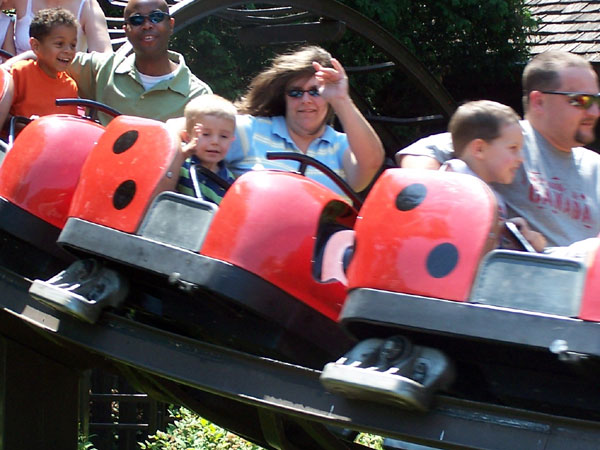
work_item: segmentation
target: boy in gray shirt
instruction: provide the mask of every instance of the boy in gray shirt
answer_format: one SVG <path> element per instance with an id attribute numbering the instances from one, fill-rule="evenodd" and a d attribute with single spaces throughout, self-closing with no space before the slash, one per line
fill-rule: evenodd
<path id="1" fill-rule="evenodd" d="M 523 76 L 525 119 L 521 124 L 524 138 L 523 155 L 524 160 L 511 185 L 494 184 L 494 188 L 501 194 L 507 204 L 509 217 L 521 216 L 527 219 L 531 226 L 545 236 L 550 246 L 567 246 L 575 242 L 598 236 L 600 232 L 600 155 L 580 146 L 594 142 L 594 127 L 600 114 L 597 76 L 589 63 L 582 57 L 565 52 L 548 52 L 536 56 L 526 67 Z M 403 167 L 434 168 L 452 157 L 452 146 L 449 132 L 420 140 L 397 153 L 396 160 Z"/>

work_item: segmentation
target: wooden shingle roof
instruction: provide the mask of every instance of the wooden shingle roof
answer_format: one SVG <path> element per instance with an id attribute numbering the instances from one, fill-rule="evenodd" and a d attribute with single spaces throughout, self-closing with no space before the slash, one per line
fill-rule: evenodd
<path id="1" fill-rule="evenodd" d="M 526 0 L 525 3 L 533 15 L 539 22 L 539 26 L 536 32 L 530 36 L 530 50 L 533 55 L 549 50 L 563 50 L 582 55 L 591 62 L 600 64 L 600 1 L 547 0 Z"/>

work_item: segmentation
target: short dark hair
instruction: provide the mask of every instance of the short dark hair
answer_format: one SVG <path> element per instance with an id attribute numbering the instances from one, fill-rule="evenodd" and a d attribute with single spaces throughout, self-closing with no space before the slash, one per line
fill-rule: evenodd
<path id="1" fill-rule="evenodd" d="M 77 21 L 74 15 L 69 11 L 63 8 L 58 7 L 39 10 L 34 16 L 30 25 L 29 32 L 30 37 L 41 40 L 51 33 L 53 28 L 59 26 L 65 26 L 77 28 Z"/>
<path id="2" fill-rule="evenodd" d="M 519 117 L 515 111 L 509 106 L 494 101 L 486 100 L 468 102 L 460 106 L 451 117 L 448 128 L 451 134 L 455 157 L 461 157 L 468 144 L 475 139 L 482 139 L 488 142 L 500 137 L 502 127 L 505 125 L 519 122 Z"/>
<path id="3" fill-rule="evenodd" d="M 564 51 L 547 51 L 536 56 L 527 64 L 522 75 L 523 101 L 524 110 L 527 111 L 529 95 L 532 91 L 555 90 L 560 88 L 561 81 L 559 72 L 564 69 L 570 67 L 575 67 L 593 70 L 592 65 L 582 56 Z"/>

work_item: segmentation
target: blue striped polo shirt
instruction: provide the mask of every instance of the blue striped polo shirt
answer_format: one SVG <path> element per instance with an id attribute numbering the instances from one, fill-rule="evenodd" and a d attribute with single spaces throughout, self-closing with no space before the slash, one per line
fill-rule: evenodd
<path id="1" fill-rule="evenodd" d="M 289 171 L 297 171 L 300 163 L 293 161 L 277 160 L 271 161 L 266 159 L 267 151 L 302 153 L 293 141 L 288 131 L 284 116 L 266 117 L 255 117 L 248 115 L 238 115 L 236 119 L 236 138 L 233 142 L 225 159 L 229 168 L 238 176 L 249 170 L 274 169 Z M 349 146 L 346 134 L 337 131 L 327 125 L 324 133 L 319 137 L 315 138 L 309 147 L 306 154 L 316 159 L 330 168 L 342 178 L 346 179 L 343 167 L 343 155 Z M 336 192 L 342 193 L 329 178 L 316 169 L 309 167 L 305 173 L 308 177 L 332 189 Z"/>

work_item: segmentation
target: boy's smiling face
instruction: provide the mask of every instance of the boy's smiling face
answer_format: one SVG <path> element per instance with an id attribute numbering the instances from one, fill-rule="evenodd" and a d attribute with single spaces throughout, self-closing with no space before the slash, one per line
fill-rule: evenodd
<path id="1" fill-rule="evenodd" d="M 75 26 L 61 25 L 57 25 L 52 28 L 49 34 L 39 40 L 35 38 L 30 38 L 30 44 L 32 49 L 36 55 L 39 67 L 50 77 L 55 78 L 59 72 L 65 72 L 75 57 L 77 41 L 77 30 Z"/>
<path id="2" fill-rule="evenodd" d="M 201 161 L 203 166 L 215 172 L 217 169 L 217 163 L 224 159 L 235 136 L 235 122 L 218 116 L 205 114 L 199 117 L 197 122 L 191 134 L 192 139 L 196 137 L 196 144 L 194 152 L 197 158 Z"/>

